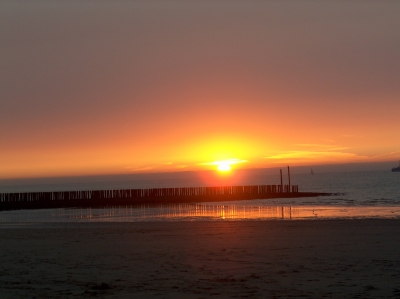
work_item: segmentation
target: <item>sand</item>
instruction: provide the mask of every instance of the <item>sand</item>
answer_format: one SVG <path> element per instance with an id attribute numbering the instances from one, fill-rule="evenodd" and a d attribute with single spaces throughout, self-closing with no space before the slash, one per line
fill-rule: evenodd
<path id="1" fill-rule="evenodd" d="M 400 298 L 400 220 L 363 220 L 278 221 L 245 221 L 142 223 L 96 223 L 40 225 L 18 228 L 0 225 L 1 254 L 0 259 L 0 298 Z"/>

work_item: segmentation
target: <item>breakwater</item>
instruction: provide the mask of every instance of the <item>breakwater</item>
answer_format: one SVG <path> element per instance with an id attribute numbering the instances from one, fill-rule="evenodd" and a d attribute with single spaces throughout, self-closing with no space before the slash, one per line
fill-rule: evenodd
<path id="1" fill-rule="evenodd" d="M 228 186 L 206 187 L 163 188 L 139 189 L 101 190 L 77 191 L 41 192 L 13 193 L 4 193 L 0 194 L 0 210 L 25 209 L 54 208 L 77 207 L 99 207 L 144 204 L 177 203 L 204 202 L 242 200 L 276 198 L 301 197 L 329 195 L 325 193 L 299 192 L 298 185 L 252 185 L 250 186 Z"/>

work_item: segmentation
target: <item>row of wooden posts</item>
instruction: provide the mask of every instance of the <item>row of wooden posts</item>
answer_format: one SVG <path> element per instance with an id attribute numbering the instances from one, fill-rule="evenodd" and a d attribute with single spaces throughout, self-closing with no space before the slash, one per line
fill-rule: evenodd
<path id="1" fill-rule="evenodd" d="M 109 190 L 75 191 L 45 192 L 11 193 L 4 193 L 0 194 L 0 202 L 18 202 L 41 201 L 76 200 L 95 199 L 111 199 L 134 198 L 172 197 L 191 197 L 233 195 L 243 195 L 247 194 L 251 195 L 264 194 L 289 193 L 299 193 L 298 185 L 253 185 L 251 186 L 229 186 L 207 187 L 194 187 L 172 188 L 131 189 Z"/>

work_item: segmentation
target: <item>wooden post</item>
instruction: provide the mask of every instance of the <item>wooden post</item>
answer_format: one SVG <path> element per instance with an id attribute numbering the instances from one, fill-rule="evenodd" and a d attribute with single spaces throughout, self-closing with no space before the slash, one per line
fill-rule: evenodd
<path id="1" fill-rule="evenodd" d="M 281 188 L 281 192 L 283 192 L 283 184 L 282 173 L 282 169 L 280 169 L 280 176 Z"/>
<path id="2" fill-rule="evenodd" d="M 290 169 L 288 165 L 288 174 L 289 186 L 288 190 L 289 188 L 288 192 L 290 192 L 291 183 L 290 178 Z"/>

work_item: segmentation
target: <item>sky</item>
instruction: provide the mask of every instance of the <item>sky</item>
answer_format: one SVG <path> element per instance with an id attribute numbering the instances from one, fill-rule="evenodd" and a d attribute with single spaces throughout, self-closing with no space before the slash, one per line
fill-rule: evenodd
<path id="1" fill-rule="evenodd" d="M 215 161 L 230 160 L 235 167 L 247 168 L 392 161 L 395 167 L 400 157 L 400 17 L 400 1 L 340 1 L 287 1 L 221 0 L 185 1 L 71 0 L 33 1 L 5 0 L 0 2 L 0 178 L 111 174 L 207 169 L 215 167 Z"/>

